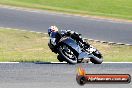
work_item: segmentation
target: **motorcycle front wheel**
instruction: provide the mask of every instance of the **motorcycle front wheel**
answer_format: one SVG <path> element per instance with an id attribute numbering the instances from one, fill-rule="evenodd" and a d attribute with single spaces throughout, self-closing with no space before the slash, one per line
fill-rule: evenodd
<path id="1" fill-rule="evenodd" d="M 62 56 L 60 55 L 58 55 L 57 58 L 60 62 L 63 62 L 64 61 Z"/>
<path id="2" fill-rule="evenodd" d="M 60 46 L 59 49 L 59 54 L 63 57 L 63 61 L 64 59 L 67 63 L 72 64 L 76 64 L 77 62 L 77 58 L 74 51 L 71 49 L 72 48 L 67 45 L 64 44 Z"/>

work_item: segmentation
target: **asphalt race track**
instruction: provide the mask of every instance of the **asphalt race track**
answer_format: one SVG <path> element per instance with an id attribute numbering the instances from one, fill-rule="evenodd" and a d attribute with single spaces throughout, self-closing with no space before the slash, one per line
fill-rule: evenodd
<path id="1" fill-rule="evenodd" d="M 6 64 L 0 64 L 0 88 L 80 88 L 78 87 L 87 88 L 132 88 L 132 83 L 126 84 L 105 84 L 86 84 L 83 86 L 81 86 L 77 84 L 76 79 L 77 67 L 82 66 L 89 74 L 94 73 L 99 74 L 97 73 L 104 74 L 110 73 L 119 74 L 128 74 L 132 75 L 132 64 L 121 64 L 123 63 L 117 64 L 103 64 L 99 65 L 91 64 L 80 64 L 76 65 L 62 64 L 42 64 L 28 63 L 8 64 L 10 63 Z"/>
<path id="2" fill-rule="evenodd" d="M 0 27 L 16 28 L 21 29 L 25 29 L 31 31 L 43 32 L 47 32 L 47 28 L 51 25 L 56 25 L 61 29 L 71 29 L 83 34 L 83 36 L 88 38 L 100 40 L 114 42 L 118 43 L 117 42 L 129 44 L 132 44 L 132 23 L 128 22 L 113 22 L 115 21 L 97 19 L 74 16 L 59 14 L 50 12 L 42 11 L 26 11 L 0 7 Z M 76 81 L 76 77 L 77 67 L 82 66 L 88 72 L 86 73 L 106 74 L 110 73 L 119 74 L 128 74 L 132 75 L 132 64 L 130 63 L 104 63 L 100 65 L 91 64 L 79 64 L 75 65 L 63 64 L 53 64 L 33 63 L 15 63 L 17 64 L 9 63 L 0 63 L 0 88 L 75 88 L 82 87 L 82 86 L 78 85 Z M 132 83 L 128 83 L 130 84 L 87 84 L 83 86 L 83 88 L 132 88 Z"/>
<path id="3" fill-rule="evenodd" d="M 84 35 L 83 36 L 83 37 L 99 40 L 112 42 L 121 43 L 132 44 L 132 23 L 124 22 L 116 22 L 108 20 L 103 20 L 88 18 L 84 17 L 74 16 L 67 15 L 54 13 L 43 11 L 27 11 L 19 10 L 8 8 L 4 8 L 0 7 L 0 27 L 6 27 L 22 29 L 31 30 L 41 32 L 47 32 L 47 28 L 52 25 L 56 25 L 61 29 L 68 29 L 76 31 Z"/>

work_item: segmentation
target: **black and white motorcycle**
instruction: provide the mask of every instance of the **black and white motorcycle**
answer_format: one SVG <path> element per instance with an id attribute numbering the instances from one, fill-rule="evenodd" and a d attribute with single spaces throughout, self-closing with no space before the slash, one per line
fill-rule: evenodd
<path id="1" fill-rule="evenodd" d="M 75 40 L 68 36 L 63 36 L 57 43 L 57 45 L 55 40 L 56 40 L 54 33 L 51 33 L 50 35 L 50 39 L 48 45 L 49 47 L 52 51 L 53 52 L 57 54 L 58 53 L 57 59 L 61 62 L 65 61 L 70 64 L 74 64 L 78 63 L 87 62 L 90 60 L 92 63 L 97 64 L 101 64 L 103 61 L 103 57 L 102 55 L 97 49 L 90 45 L 91 46 L 87 48 L 80 42 Z"/>

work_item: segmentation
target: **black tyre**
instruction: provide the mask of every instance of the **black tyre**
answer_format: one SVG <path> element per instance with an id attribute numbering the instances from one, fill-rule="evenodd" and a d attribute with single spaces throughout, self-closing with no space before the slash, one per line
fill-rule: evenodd
<path id="1" fill-rule="evenodd" d="M 64 60 L 62 56 L 60 55 L 58 55 L 57 58 L 60 62 L 63 62 Z"/>
<path id="2" fill-rule="evenodd" d="M 72 48 L 67 45 L 64 45 L 64 44 L 60 46 L 59 49 L 59 53 L 67 63 L 72 64 L 76 64 L 77 62 L 77 58 L 75 52 L 71 49 Z"/>
<path id="3" fill-rule="evenodd" d="M 103 62 L 103 57 L 102 54 L 98 50 L 92 53 L 95 58 L 93 58 L 91 57 L 90 61 L 95 64 L 101 64 Z M 96 58 L 96 59 L 95 58 Z"/>

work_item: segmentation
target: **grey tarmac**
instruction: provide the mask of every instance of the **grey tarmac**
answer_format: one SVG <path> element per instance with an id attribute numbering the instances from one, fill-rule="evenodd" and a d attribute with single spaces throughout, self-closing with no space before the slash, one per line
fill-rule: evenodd
<path id="1" fill-rule="evenodd" d="M 73 65 L 65 64 L 54 64 L 36 63 L 15 63 L 17 64 L 9 63 L 1 63 L 0 66 L 0 88 L 81 88 L 79 87 L 88 88 L 132 88 L 132 83 L 126 84 L 86 84 L 83 86 L 78 85 L 76 81 L 76 78 L 77 68 L 81 66 L 85 69 L 88 74 L 107 74 L 111 73 L 116 74 L 128 74 L 132 75 L 132 64 L 130 63 L 107 63 L 99 64 L 85 63 Z"/>

